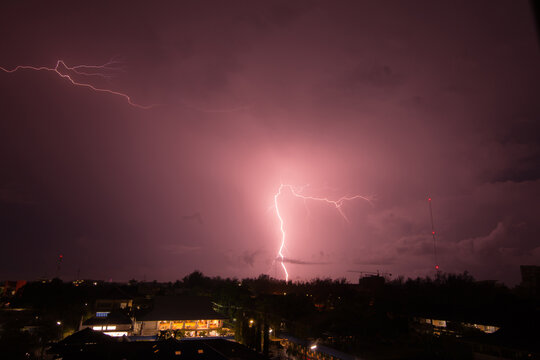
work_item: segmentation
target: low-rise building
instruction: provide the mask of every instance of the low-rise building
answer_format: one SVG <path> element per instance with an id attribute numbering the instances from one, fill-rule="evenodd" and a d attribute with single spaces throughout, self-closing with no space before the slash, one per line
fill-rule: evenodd
<path id="1" fill-rule="evenodd" d="M 155 297 L 153 307 L 148 313 L 137 317 L 134 331 L 135 335 L 148 336 L 158 335 L 165 332 L 174 333 L 181 337 L 214 336 L 219 336 L 223 330 L 223 322 L 226 317 L 214 311 L 210 299 L 206 297 L 184 296 L 173 296 L 169 297 Z"/>
<path id="2" fill-rule="evenodd" d="M 101 332 L 107 335 L 115 337 L 125 336 L 129 336 L 133 335 L 133 323 L 130 317 L 119 311 L 115 311 L 111 312 L 97 312 L 95 316 L 88 319 L 81 324 L 80 330 L 87 328 L 89 328 L 95 331 Z"/>

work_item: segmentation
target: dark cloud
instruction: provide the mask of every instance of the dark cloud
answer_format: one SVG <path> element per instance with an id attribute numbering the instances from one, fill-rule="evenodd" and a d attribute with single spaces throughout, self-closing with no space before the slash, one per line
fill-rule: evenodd
<path id="1" fill-rule="evenodd" d="M 202 217 L 200 213 L 196 212 L 196 213 L 189 215 L 184 215 L 182 218 L 185 220 L 194 220 L 198 222 L 198 223 L 202 225 L 203 223 Z"/>
<path id="2" fill-rule="evenodd" d="M 259 250 L 254 250 L 256 251 L 244 251 L 241 256 L 241 258 L 243 262 L 251 267 L 253 267 L 256 260 L 256 257 L 261 255 L 263 253 Z"/>
<path id="3" fill-rule="evenodd" d="M 326 262 L 314 261 L 306 261 L 297 259 L 285 258 L 282 261 L 281 258 L 277 258 L 274 260 L 281 262 L 290 264 L 301 265 L 326 265 L 331 263 Z"/>

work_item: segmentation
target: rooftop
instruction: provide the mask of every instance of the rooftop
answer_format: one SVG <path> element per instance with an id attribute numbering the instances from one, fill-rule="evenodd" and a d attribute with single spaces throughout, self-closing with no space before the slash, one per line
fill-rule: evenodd
<path id="1" fill-rule="evenodd" d="M 226 317 L 213 310 L 212 304 L 209 297 L 189 296 L 172 296 L 168 297 L 156 297 L 154 300 L 153 308 L 147 313 L 138 317 L 137 320 L 142 321 L 175 320 L 205 320 L 226 319 Z"/>

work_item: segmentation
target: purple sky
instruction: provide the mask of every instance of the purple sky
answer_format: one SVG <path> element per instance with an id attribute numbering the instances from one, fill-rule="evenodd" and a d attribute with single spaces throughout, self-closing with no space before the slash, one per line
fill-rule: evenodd
<path id="1" fill-rule="evenodd" d="M 263 274 L 284 277 L 276 258 L 280 243 L 279 222 L 271 205 L 281 182 L 306 187 L 303 194 L 315 196 L 373 195 L 373 202 L 351 201 L 343 206 L 348 223 L 329 205 L 297 199 L 286 191 L 280 199 L 288 236 L 285 253 L 292 280 L 332 276 L 355 280 L 358 275 L 347 270 L 388 272 L 396 276 L 434 275 L 434 258 L 427 195 L 432 196 L 440 268 L 448 272 L 470 271 L 477 279 L 498 279 L 511 285 L 519 282 L 519 264 L 540 264 L 540 123 L 540 52 L 529 2 L 523 1 L 270 1 L 175 1 L 158 5 L 139 1 L 88 3 L 87 9 L 71 2 L 11 1 L 0 12 L 0 67 L 12 68 L 18 65 L 53 66 L 59 58 L 70 65 L 103 63 L 113 58 L 122 62 L 122 70 L 110 79 L 91 78 L 94 84 L 129 94 L 136 103 L 160 105 L 147 111 L 129 106 L 122 98 L 75 87 L 51 72 L 20 71 L 10 74 L 0 72 L 1 109 L 0 134 L 0 278 L 35 278 L 55 275 L 57 255 L 63 253 L 62 278 L 73 279 L 80 268 L 81 278 L 175 280 L 197 269 L 208 275 L 245 277 Z"/>

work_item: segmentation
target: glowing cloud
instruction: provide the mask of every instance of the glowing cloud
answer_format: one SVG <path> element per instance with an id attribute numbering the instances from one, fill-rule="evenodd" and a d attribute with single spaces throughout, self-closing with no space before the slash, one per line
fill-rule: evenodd
<path id="1" fill-rule="evenodd" d="M 289 275 L 285 263 L 287 260 L 284 256 L 283 251 L 286 240 L 286 234 L 284 226 L 284 221 L 279 208 L 278 201 L 279 196 L 281 195 L 284 189 L 288 189 L 293 196 L 305 200 L 309 200 L 323 202 L 335 207 L 345 221 L 350 222 L 341 208 L 345 202 L 360 199 L 371 202 L 368 197 L 359 195 L 349 196 L 344 196 L 336 200 L 332 200 L 325 197 L 306 196 L 301 194 L 302 188 L 298 190 L 293 186 L 288 184 L 281 184 L 277 192 L 274 196 L 274 207 L 280 223 L 281 238 L 281 242 L 278 255 L 280 262 L 285 274 L 285 280 L 288 281 Z"/>

